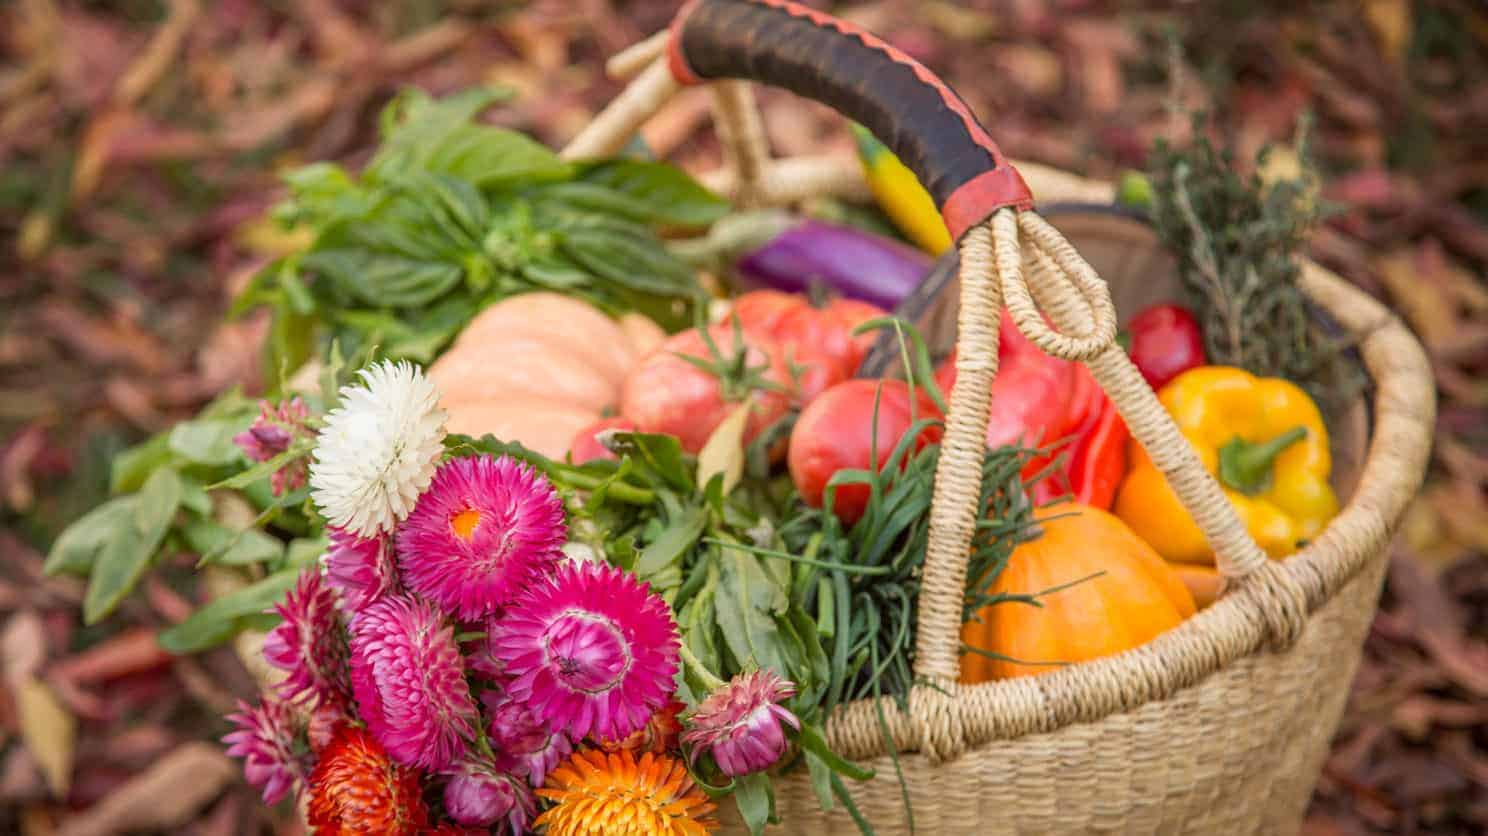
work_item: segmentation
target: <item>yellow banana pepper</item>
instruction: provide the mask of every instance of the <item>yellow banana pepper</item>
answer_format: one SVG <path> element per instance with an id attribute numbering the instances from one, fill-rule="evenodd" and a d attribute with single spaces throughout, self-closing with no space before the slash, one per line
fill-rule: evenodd
<path id="1" fill-rule="evenodd" d="M 1209 472 L 1217 477 L 1248 531 L 1273 559 L 1286 556 L 1317 535 L 1338 511 L 1338 501 L 1330 485 L 1331 458 L 1327 431 L 1317 406 L 1296 384 L 1278 378 L 1259 378 L 1237 367 L 1203 366 L 1186 371 L 1163 387 L 1158 396 Z M 1212 564 L 1215 559 L 1203 536 L 1161 474 L 1142 449 L 1133 440 L 1129 470 L 1115 503 L 1115 513 L 1169 561 Z"/>
<path id="2" fill-rule="evenodd" d="M 885 146 L 863 127 L 853 124 L 853 129 L 860 159 L 869 185 L 879 205 L 899 229 L 918 246 L 933 255 L 940 255 L 952 246 L 948 230 L 933 199 L 910 170 Z"/>

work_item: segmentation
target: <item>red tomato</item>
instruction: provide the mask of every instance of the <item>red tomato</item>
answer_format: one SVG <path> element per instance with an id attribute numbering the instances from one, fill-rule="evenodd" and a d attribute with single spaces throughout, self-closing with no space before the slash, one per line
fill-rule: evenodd
<path id="1" fill-rule="evenodd" d="M 717 372 L 700 368 L 677 355 L 697 358 L 709 363 L 715 362 L 698 329 L 689 329 L 670 338 L 629 372 L 622 387 L 619 411 L 643 432 L 672 434 L 678 438 L 687 452 L 698 453 L 719 424 L 746 398 L 753 407 L 745 432 L 746 442 L 787 413 L 791 395 L 791 376 L 780 351 L 768 338 L 744 329 L 745 365 L 756 370 L 757 380 L 779 388 L 766 388 L 743 381 L 721 381 Z M 708 332 L 727 366 L 737 359 L 734 350 L 735 331 L 731 323 L 710 326 Z"/>
<path id="2" fill-rule="evenodd" d="M 803 307 L 810 307 L 806 298 L 799 294 L 773 290 L 756 290 L 741 295 L 734 300 L 730 315 L 737 315 L 744 328 L 773 338 L 780 319 L 789 313 Z"/>
<path id="3" fill-rule="evenodd" d="M 905 381 L 854 379 L 834 385 L 806 407 L 798 418 L 790 439 L 788 466 L 794 484 L 808 506 L 822 507 L 826 483 L 841 469 L 881 469 L 913 421 L 934 415 L 933 409 L 923 397 L 916 404 Z M 835 489 L 833 510 L 846 526 L 855 523 L 863 514 L 871 492 L 866 485 L 844 485 Z M 927 430 L 917 441 L 916 450 L 939 438 L 937 430 Z M 876 397 L 878 401 L 877 423 L 873 421 Z M 870 461 L 876 440 L 876 461 Z"/>
<path id="4" fill-rule="evenodd" d="M 837 298 L 821 309 L 822 316 L 840 327 L 849 335 L 861 324 L 887 315 L 886 311 L 872 304 L 863 301 L 844 298 Z M 874 331 L 852 337 L 854 351 L 849 360 L 849 376 L 856 374 L 858 367 L 878 337 L 878 332 Z"/>
<path id="5" fill-rule="evenodd" d="M 1176 305 L 1162 304 L 1147 308 L 1131 320 L 1127 327 L 1130 338 L 1130 354 L 1134 363 L 1152 388 L 1159 389 L 1179 374 L 1191 368 L 1205 364 L 1206 358 L 1200 326 L 1191 311 Z"/>
<path id="6" fill-rule="evenodd" d="M 802 403 L 809 403 L 828 388 L 853 376 L 857 366 L 850 362 L 856 351 L 850 330 L 828 320 L 821 311 L 803 304 L 780 317 L 770 335 L 783 350 L 798 374 L 799 394 Z"/>
<path id="7" fill-rule="evenodd" d="M 989 419 L 986 438 L 989 448 L 1010 444 L 1043 445 L 1064 437 L 1086 413 L 1082 403 L 1079 415 L 1070 415 L 1072 401 L 1085 396 L 1077 390 L 1074 364 L 1048 357 L 1035 351 L 1031 354 L 1011 354 L 1000 358 L 999 369 L 992 385 Z M 948 400 L 956 378 L 954 351 L 936 371 L 935 378 Z"/>
<path id="8" fill-rule="evenodd" d="M 605 430 L 616 429 L 624 431 L 636 430 L 636 424 L 628 418 L 617 416 L 598 420 L 584 427 L 574 436 L 569 449 L 570 460 L 575 464 L 582 464 L 595 460 L 616 460 L 616 455 L 597 440 L 597 435 Z"/>
<path id="9" fill-rule="evenodd" d="M 864 321 L 886 314 L 883 310 L 864 302 L 839 298 L 820 309 L 814 308 L 804 296 L 772 290 L 758 290 L 739 296 L 732 309 L 745 328 L 766 335 L 785 351 L 787 363 L 797 372 L 800 403 L 808 403 L 828 388 L 853 376 L 875 338 L 872 333 L 853 337 L 852 330 Z"/>

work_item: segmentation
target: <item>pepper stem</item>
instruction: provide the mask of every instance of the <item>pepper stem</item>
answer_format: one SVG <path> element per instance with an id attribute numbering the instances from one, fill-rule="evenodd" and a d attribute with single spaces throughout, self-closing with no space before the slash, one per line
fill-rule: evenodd
<path id="1" fill-rule="evenodd" d="M 703 683 L 711 691 L 724 687 L 727 683 L 712 673 L 693 653 L 683 640 L 679 645 L 680 654 L 684 662 Z"/>
<path id="2" fill-rule="evenodd" d="M 1237 436 L 1219 449 L 1219 478 L 1226 487 L 1248 495 L 1253 495 L 1265 489 L 1271 482 L 1273 464 L 1278 455 L 1307 436 L 1307 428 L 1299 425 L 1265 442 L 1249 442 Z"/>

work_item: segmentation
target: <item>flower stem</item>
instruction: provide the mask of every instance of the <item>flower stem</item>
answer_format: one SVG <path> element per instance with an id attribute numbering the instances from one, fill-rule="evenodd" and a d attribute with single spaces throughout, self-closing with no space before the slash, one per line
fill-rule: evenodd
<path id="1" fill-rule="evenodd" d="M 679 645 L 681 657 L 694 673 L 707 687 L 711 691 L 724 687 L 727 683 L 709 671 L 704 665 L 692 652 L 684 640 Z"/>

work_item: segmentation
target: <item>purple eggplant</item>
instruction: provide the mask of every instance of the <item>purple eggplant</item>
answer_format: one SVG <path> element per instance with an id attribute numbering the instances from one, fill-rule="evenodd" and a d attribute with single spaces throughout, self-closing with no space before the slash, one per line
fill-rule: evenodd
<path id="1" fill-rule="evenodd" d="M 868 302 L 888 310 L 892 310 L 926 278 L 934 261 L 918 249 L 860 229 L 800 217 L 776 210 L 733 215 L 716 223 L 705 244 L 687 257 L 704 251 L 715 256 L 723 255 L 740 279 L 750 286 L 805 293 L 819 286 L 833 294 Z"/>

